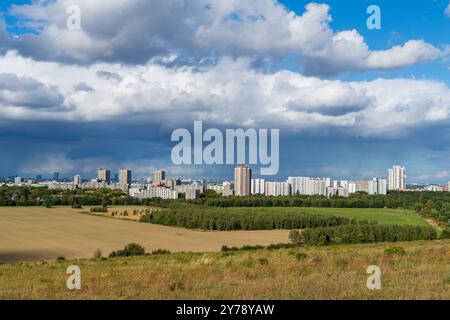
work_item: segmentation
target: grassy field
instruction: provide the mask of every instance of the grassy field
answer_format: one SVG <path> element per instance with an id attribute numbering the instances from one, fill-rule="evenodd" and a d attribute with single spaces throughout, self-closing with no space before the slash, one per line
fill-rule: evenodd
<path id="1" fill-rule="evenodd" d="M 422 217 L 412 210 L 396 209 L 356 208 L 313 208 L 303 207 L 299 208 L 285 207 L 268 208 L 226 208 L 229 210 L 243 210 L 249 213 L 253 211 L 266 212 L 286 212 L 288 213 L 303 212 L 325 215 L 329 215 L 338 216 L 361 220 L 376 221 L 381 224 L 392 225 L 396 224 L 401 225 L 427 226 L 429 225 Z"/>
<path id="2" fill-rule="evenodd" d="M 204 232 L 135 222 L 103 217 L 97 217 L 88 213 L 89 208 L 77 209 L 62 207 L 48 209 L 43 207 L 0 207 L 0 262 L 36 261 L 40 260 L 55 259 L 60 256 L 68 258 L 90 258 L 98 248 L 107 256 L 111 251 L 123 248 L 127 244 L 133 242 L 141 244 L 149 251 L 160 249 L 165 249 L 175 252 L 185 251 L 202 252 L 219 251 L 223 245 L 232 246 L 255 245 L 267 245 L 272 243 L 289 242 L 288 236 L 289 232 L 284 230 L 262 231 Z M 134 207 L 128 207 L 129 212 Z"/>
<path id="3" fill-rule="evenodd" d="M 389 255 L 386 251 L 392 244 L 345 245 L 326 247 L 301 247 L 293 249 L 246 251 L 219 253 L 183 253 L 127 258 L 92 259 L 75 261 L 54 261 L 0 265 L 0 299 L 209 299 L 450 299 L 450 241 L 438 241 L 398 243 L 394 246 L 402 246 L 407 253 L 403 255 Z M 82 287 L 80 291 L 69 291 L 66 287 L 66 267 L 75 264 L 80 266 Z M 378 265 L 381 269 L 382 290 L 368 290 L 366 286 L 367 277 L 366 268 L 370 265 Z"/>

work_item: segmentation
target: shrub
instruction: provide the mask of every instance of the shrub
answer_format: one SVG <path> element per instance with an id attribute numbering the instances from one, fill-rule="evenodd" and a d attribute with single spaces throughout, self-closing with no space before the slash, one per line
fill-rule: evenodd
<path id="1" fill-rule="evenodd" d="M 300 261 L 305 259 L 307 258 L 307 254 L 300 252 L 302 253 L 299 253 L 295 254 L 295 256 L 296 260 Z"/>
<path id="2" fill-rule="evenodd" d="M 64 261 L 67 259 L 63 256 L 58 256 L 57 259 L 59 261 Z"/>
<path id="3" fill-rule="evenodd" d="M 92 207 L 91 209 L 90 207 L 90 212 L 93 213 L 106 213 L 108 212 L 108 208 L 106 207 Z"/>
<path id="4" fill-rule="evenodd" d="M 168 250 L 162 249 L 159 249 L 152 251 L 153 256 L 154 255 L 158 255 L 168 254 L 172 253 Z"/>
<path id="5" fill-rule="evenodd" d="M 399 255 L 401 256 L 406 254 L 406 250 L 402 247 L 399 246 L 395 247 L 390 247 L 385 249 L 384 252 L 387 255 L 393 256 L 394 255 Z"/>
<path id="6" fill-rule="evenodd" d="M 129 256 L 141 256 L 145 255 L 145 250 L 141 245 L 134 243 L 133 243 L 126 245 L 123 250 L 114 251 L 110 253 L 109 257 Z"/>
<path id="7" fill-rule="evenodd" d="M 300 231 L 298 230 L 291 230 L 289 234 L 289 238 L 292 242 L 296 243 L 300 243 Z"/>
<path id="8" fill-rule="evenodd" d="M 72 206 L 73 209 L 81 209 L 82 207 L 80 203 L 74 203 Z"/>
<path id="9" fill-rule="evenodd" d="M 222 252 L 237 251 L 240 249 L 236 247 L 228 247 L 224 245 L 225 246 L 222 246 L 221 250 Z"/>
<path id="10" fill-rule="evenodd" d="M 93 257 L 94 255 L 94 258 L 98 259 L 102 257 L 102 253 L 100 249 L 96 249 L 98 250 L 95 250 Z"/>
<path id="11" fill-rule="evenodd" d="M 294 243 L 282 243 L 278 244 L 271 244 L 268 246 L 267 247 L 268 250 L 287 249 L 288 248 L 298 247 L 298 244 Z"/>
<path id="12" fill-rule="evenodd" d="M 248 245 L 244 245 L 240 250 L 246 251 L 259 250 L 263 249 L 266 247 L 259 245 L 252 246 Z"/>
<path id="13" fill-rule="evenodd" d="M 450 239 L 450 227 L 448 227 L 444 228 L 444 229 L 440 235 L 440 237 L 438 238 L 443 239 Z"/>

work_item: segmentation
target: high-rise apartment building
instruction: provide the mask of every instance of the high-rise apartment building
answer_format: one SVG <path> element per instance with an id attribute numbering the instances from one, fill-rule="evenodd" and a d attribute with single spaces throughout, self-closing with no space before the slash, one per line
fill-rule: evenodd
<path id="1" fill-rule="evenodd" d="M 252 179 L 251 182 L 251 194 L 257 194 L 264 195 L 265 193 L 265 179 Z"/>
<path id="2" fill-rule="evenodd" d="M 444 183 L 443 190 L 449 192 L 450 192 L 450 182 L 449 182 L 445 184 Z"/>
<path id="3" fill-rule="evenodd" d="M 163 170 L 158 170 L 154 172 L 154 175 L 153 184 L 157 185 L 161 185 L 166 179 L 166 172 Z"/>
<path id="4" fill-rule="evenodd" d="M 251 168 L 245 165 L 239 165 L 239 166 L 235 168 L 235 182 L 234 186 L 235 190 L 235 196 L 246 196 L 250 195 L 251 191 L 251 179 L 252 173 Z"/>
<path id="5" fill-rule="evenodd" d="M 290 196 L 291 194 L 291 187 L 290 183 L 286 182 L 266 182 L 265 185 L 265 195 L 268 196 Z"/>
<path id="6" fill-rule="evenodd" d="M 309 181 L 310 183 L 311 178 L 307 177 L 290 177 L 289 176 L 288 181 L 291 185 L 293 195 L 298 195 L 296 194 L 304 195 L 308 194 L 307 192 Z"/>
<path id="7" fill-rule="evenodd" d="M 367 191 L 369 195 L 386 195 L 387 193 L 387 179 L 375 178 L 373 179 L 368 181 L 368 191 Z"/>
<path id="8" fill-rule="evenodd" d="M 397 166 L 394 166 L 388 170 L 388 190 L 405 190 L 406 188 L 406 168 L 401 166 L 395 165 Z"/>
<path id="9" fill-rule="evenodd" d="M 98 169 L 97 174 L 97 180 L 100 182 L 109 183 L 111 179 L 111 177 L 110 170 L 105 169 L 101 168 L 102 169 Z"/>
<path id="10" fill-rule="evenodd" d="M 82 182 L 81 177 L 80 175 L 75 175 L 73 181 L 74 185 L 76 186 L 80 186 Z"/>
<path id="11" fill-rule="evenodd" d="M 302 195 L 322 195 L 327 196 L 327 188 L 332 186 L 331 179 L 329 178 L 321 178 L 299 177 L 289 177 L 288 182 L 291 186 L 293 195 L 299 194 Z"/>
<path id="12" fill-rule="evenodd" d="M 123 186 L 127 185 L 131 185 L 132 179 L 132 171 L 127 169 L 122 169 L 124 170 L 119 170 L 119 185 L 123 185 Z"/>

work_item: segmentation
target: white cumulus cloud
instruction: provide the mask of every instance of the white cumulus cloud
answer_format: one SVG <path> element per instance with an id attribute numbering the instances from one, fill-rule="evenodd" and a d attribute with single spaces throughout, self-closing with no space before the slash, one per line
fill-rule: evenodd
<path id="1" fill-rule="evenodd" d="M 28 91 L 27 83 L 39 83 L 41 88 L 52 88 L 64 96 L 64 102 L 58 113 L 43 108 L 24 108 L 31 97 L 21 103 L 11 104 L 0 100 L 0 118 L 6 119 L 63 120 L 80 122 L 103 121 L 144 121 L 173 129 L 196 120 L 203 120 L 213 124 L 229 126 L 262 126 L 296 131 L 307 129 L 342 128 L 356 135 L 402 135 L 417 127 L 448 122 L 450 117 L 450 90 L 446 84 L 439 81 L 406 79 L 382 79 L 360 82 L 353 81 L 327 80 L 302 75 L 288 71 L 265 73 L 254 70 L 249 60 L 224 58 L 214 65 L 198 70 L 193 67 L 168 68 L 151 62 L 144 65 L 133 66 L 120 64 L 95 64 L 88 66 L 65 65 L 55 62 L 39 62 L 11 52 L 0 57 L 0 69 L 15 79 L 29 79 L 23 83 L 15 81 L 14 91 L 40 97 L 40 91 Z M 99 76 L 99 72 L 116 75 L 112 77 Z M 90 90 L 80 90 L 80 82 L 83 88 Z"/>
<path id="2" fill-rule="evenodd" d="M 296 56 L 298 64 L 304 67 L 305 74 L 325 76 L 347 71 L 389 70 L 435 60 L 442 55 L 440 50 L 420 39 L 408 41 L 404 44 L 383 50 L 371 50 L 360 33 L 355 30 L 334 31 L 330 26 L 332 19 L 328 4 L 308 3 L 301 15 L 289 10 L 278 2 L 271 0 L 250 1 L 230 0 L 207 1 L 169 0 L 128 1 L 118 0 L 62 0 L 53 2 L 39 1 L 29 5 L 15 5 L 10 12 L 23 20 L 41 22 L 38 34 L 26 34 L 15 40 L 2 41 L 7 48 L 19 50 L 22 54 L 40 60 L 71 62 L 89 64 L 100 62 L 124 62 L 128 64 L 144 64 L 156 56 L 163 60 L 170 55 L 172 63 L 189 64 L 206 60 L 217 61 L 224 57 L 240 57 L 276 61 L 280 61 L 289 56 Z M 81 30 L 71 30 L 66 27 L 67 7 L 75 4 L 81 8 Z"/>

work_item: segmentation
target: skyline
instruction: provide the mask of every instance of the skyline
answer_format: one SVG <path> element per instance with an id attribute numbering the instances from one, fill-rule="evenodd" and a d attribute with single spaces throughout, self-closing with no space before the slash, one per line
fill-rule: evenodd
<path id="1" fill-rule="evenodd" d="M 100 167 L 117 168 L 134 168 L 134 173 L 141 176 L 158 168 L 166 168 L 171 175 L 224 179 L 234 166 L 177 166 L 171 163 L 170 132 L 179 127 L 191 127 L 194 120 L 203 120 L 205 127 L 224 129 L 231 128 L 280 129 L 280 171 L 273 179 L 290 176 L 332 176 L 336 179 L 381 176 L 392 163 L 401 163 L 411 172 L 407 180 L 419 183 L 444 183 L 450 180 L 450 91 L 449 86 L 450 18 L 447 13 L 449 0 L 420 1 L 411 6 L 405 1 L 376 1 L 381 10 L 381 30 L 370 30 L 366 27 L 368 0 L 334 1 L 261 1 L 257 2 L 227 1 L 153 1 L 137 2 L 72 0 L 48 1 L 5 0 L 0 3 L 0 147 L 0 176 L 50 174 L 57 171 L 64 175 L 89 175 Z M 67 30 L 65 18 L 68 3 L 81 7 L 81 30 Z"/>
<path id="2" fill-rule="evenodd" d="M 15 181 L 16 178 L 20 178 L 22 182 L 28 180 L 41 181 L 57 181 L 72 182 L 76 180 L 86 182 L 94 180 L 109 183 L 119 183 L 124 180 L 128 181 L 128 186 L 132 182 L 137 182 L 152 179 L 153 183 L 160 184 L 161 181 L 177 179 L 181 179 L 193 181 L 198 181 L 202 180 L 210 182 L 235 182 L 237 171 L 240 167 L 249 168 L 252 180 L 263 180 L 269 182 L 289 181 L 290 178 L 306 177 L 307 178 L 330 179 L 333 181 L 357 181 L 377 179 L 385 179 L 389 184 L 389 181 L 398 181 L 396 184 L 387 186 L 390 190 L 401 189 L 405 189 L 409 186 L 431 185 L 449 185 L 450 181 L 442 183 L 438 183 L 431 181 L 420 183 L 413 181 L 408 181 L 407 169 L 403 166 L 398 164 L 393 165 L 386 170 L 385 174 L 366 176 L 362 176 L 354 178 L 344 177 L 337 177 L 330 175 L 319 176 L 295 175 L 291 174 L 283 177 L 274 178 L 273 176 L 267 176 L 255 175 L 251 173 L 255 166 L 244 164 L 232 165 L 235 177 L 230 176 L 220 179 L 212 179 L 199 176 L 174 176 L 170 174 L 166 175 L 166 169 L 157 168 L 154 172 L 150 172 L 146 175 L 135 175 L 133 170 L 129 168 L 122 168 L 114 170 L 107 168 L 98 168 L 95 174 L 87 177 L 76 174 L 72 176 L 65 176 L 58 172 L 54 172 L 46 177 L 45 175 L 39 174 L 32 176 L 11 175 L 7 177 L 0 177 L 0 181 L 5 180 Z"/>

